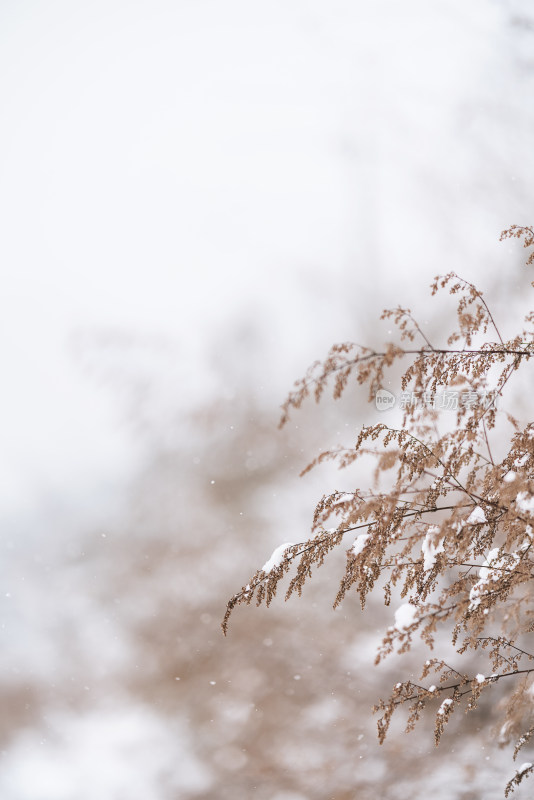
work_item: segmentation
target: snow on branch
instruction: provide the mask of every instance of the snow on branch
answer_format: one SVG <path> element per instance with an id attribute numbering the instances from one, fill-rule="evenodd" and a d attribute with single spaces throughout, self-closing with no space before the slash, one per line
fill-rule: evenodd
<path id="1" fill-rule="evenodd" d="M 316 361 L 283 403 L 281 425 L 310 397 L 320 401 L 329 386 L 338 399 L 351 384 L 367 385 L 370 401 L 383 392 L 387 370 L 403 364 L 397 397 L 403 398 L 402 422 L 394 426 L 382 421 L 363 427 L 352 442 L 322 452 L 304 468 L 303 474 L 329 460 L 348 472 L 363 457 L 376 459 L 372 489 L 327 492 L 316 505 L 310 537 L 280 545 L 247 584 L 229 600 L 222 625 L 225 635 L 235 606 L 273 602 L 279 583 L 287 579 L 285 598 L 302 594 L 306 582 L 350 533 L 344 570 L 332 602 L 335 609 L 349 593 L 358 595 L 363 610 L 369 595 L 380 588 L 387 605 L 400 593 L 402 603 L 397 607 L 377 653 L 377 662 L 395 651 L 403 653 L 415 646 L 435 647 L 437 631 L 442 631 L 456 650 L 458 664 L 454 667 L 435 657 L 424 662 L 421 682 L 434 670 L 438 675 L 430 685 L 399 680 L 388 697 L 377 704 L 379 741 L 384 741 L 393 713 L 402 706 L 408 706 L 407 730 L 411 730 L 427 708 L 433 708 L 436 745 L 457 706 L 473 712 L 481 695 L 499 683 L 510 687 L 504 701 L 501 740 L 517 736 L 516 754 L 530 743 L 534 730 L 529 721 L 533 695 L 534 654 L 527 650 L 523 640 L 534 632 L 533 551 L 534 485 L 534 421 L 521 424 L 503 409 L 507 389 L 519 369 L 528 365 L 534 354 L 533 333 L 525 328 L 506 341 L 481 290 L 452 272 L 432 281 L 432 294 L 447 288 L 456 301 L 456 321 L 444 344 L 431 338 L 409 309 L 399 306 L 382 314 L 397 325 L 400 336 L 377 351 L 351 342 L 333 346 L 324 361 Z M 431 398 L 453 389 L 465 400 L 455 408 L 442 433 L 436 405 L 413 402 L 409 398 Z M 512 225 L 500 238 L 521 238 L 526 248 L 534 247 L 534 229 Z M 526 760 L 506 787 L 506 797 L 534 768 Z M 481 661 L 474 672 L 460 667 L 469 655 Z M 489 396 L 500 399 L 498 403 L 478 400 Z M 534 311 L 524 321 L 534 325 Z M 526 262 L 534 265 L 534 249 Z"/>

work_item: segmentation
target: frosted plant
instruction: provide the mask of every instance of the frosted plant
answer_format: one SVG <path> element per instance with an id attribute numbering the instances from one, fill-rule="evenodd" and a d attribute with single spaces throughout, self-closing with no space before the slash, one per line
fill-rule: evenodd
<path id="1" fill-rule="evenodd" d="M 368 386 L 370 401 L 383 389 L 384 375 L 395 363 L 409 361 L 401 380 L 404 403 L 402 424 L 397 428 L 381 423 L 363 427 L 352 446 L 324 451 L 305 468 L 304 473 L 328 459 L 344 469 L 363 457 L 375 458 L 374 484 L 370 489 L 326 494 L 316 506 L 310 537 L 300 543 L 280 545 L 271 558 L 229 602 L 222 626 L 226 634 L 231 611 L 239 604 L 271 602 L 284 575 L 290 574 L 285 599 L 301 592 L 306 581 L 334 549 L 348 543 L 346 565 L 334 602 L 335 609 L 350 591 L 358 594 L 363 609 L 370 592 L 382 591 L 389 606 L 395 586 L 403 601 L 394 613 L 394 623 L 386 630 L 375 662 L 395 651 L 402 653 L 411 649 L 416 636 L 433 650 L 438 632 L 446 634 L 461 660 L 487 663 L 489 669 L 470 674 L 437 657 L 424 660 L 419 681 L 398 680 L 389 697 L 377 702 L 379 741 L 384 742 L 393 713 L 402 705 L 408 708 L 407 731 L 411 730 L 424 712 L 434 710 L 436 745 L 450 717 L 459 707 L 473 711 L 481 694 L 500 684 L 507 686 L 499 741 L 517 740 L 514 759 L 534 734 L 531 711 L 534 694 L 534 649 L 528 639 L 534 631 L 534 561 L 532 549 L 534 518 L 534 422 L 522 424 L 500 408 L 504 389 L 519 368 L 525 367 L 534 354 L 533 331 L 526 329 L 505 342 L 480 290 L 454 273 L 434 278 L 431 295 L 446 288 L 457 297 L 457 324 L 443 347 L 431 342 L 407 308 L 383 311 L 382 318 L 394 320 L 401 335 L 379 352 L 350 342 L 333 346 L 324 362 L 315 362 L 295 387 L 282 407 L 282 426 L 310 395 L 318 402 L 333 383 L 333 398 L 340 398 L 351 379 Z M 430 403 L 419 403 L 417 398 L 435 398 L 440 391 L 460 399 L 449 431 L 438 433 L 436 408 Z M 522 238 L 526 248 L 534 245 L 534 229 L 512 225 L 500 238 Z M 506 797 L 534 768 L 526 761 L 505 788 Z M 496 444 L 502 449 L 503 429 L 506 434 L 506 448 L 498 459 Z M 533 311 L 526 316 L 527 327 L 534 323 Z M 526 263 L 534 264 L 534 250 Z M 336 527 L 325 527 L 335 517 Z"/>

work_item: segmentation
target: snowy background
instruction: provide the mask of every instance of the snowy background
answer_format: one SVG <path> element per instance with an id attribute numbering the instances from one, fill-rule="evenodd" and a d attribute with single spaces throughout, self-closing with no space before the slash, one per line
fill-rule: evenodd
<path id="1" fill-rule="evenodd" d="M 490 710 L 469 721 L 468 740 L 451 728 L 435 754 L 430 730 L 377 747 L 370 707 L 396 674 L 396 664 L 369 670 L 388 613 L 378 606 L 365 616 L 351 600 L 333 616 L 328 570 L 302 600 L 260 611 L 238 609 L 227 641 L 218 627 L 227 600 L 281 542 L 305 539 L 314 502 L 341 479 L 324 473 L 298 481 L 298 472 L 322 445 L 355 431 L 368 411 L 358 390 L 336 409 L 306 409 L 285 432 L 276 432 L 278 406 L 296 378 L 335 341 L 382 342 L 388 331 L 376 323 L 382 308 L 406 303 L 439 331 L 426 290 L 434 274 L 454 269 L 486 291 L 506 335 L 514 332 L 530 280 L 517 247 L 497 240 L 510 223 L 532 224 L 534 105 L 534 15 L 530 3 L 513 0 L 365 2 L 361 0 L 171 1 L 5 2 L 0 5 L 0 361 L 2 372 L 0 428 L 0 701 L 0 794 L 7 800 L 94 800 L 257 797 L 269 800 L 434 797 L 493 800 L 513 773 L 509 752 L 490 749 Z"/>

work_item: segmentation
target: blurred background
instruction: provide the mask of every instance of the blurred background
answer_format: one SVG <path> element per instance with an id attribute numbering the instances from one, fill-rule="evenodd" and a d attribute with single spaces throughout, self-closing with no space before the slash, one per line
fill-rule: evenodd
<path id="1" fill-rule="evenodd" d="M 350 798 L 500 798 L 513 771 L 510 750 L 491 745 L 492 707 L 451 722 L 438 751 L 433 746 L 432 719 L 407 737 L 397 721 L 385 746 L 379 748 L 371 706 L 420 661 L 406 656 L 373 668 L 374 653 L 392 614 L 376 597 L 363 614 L 354 596 L 332 612 L 344 547 L 297 600 L 235 610 L 226 640 L 219 629 L 227 601 L 282 542 L 307 539 L 314 505 L 326 491 L 352 488 L 368 478 L 322 468 L 298 479 L 299 471 L 325 446 L 352 443 L 361 424 L 378 416 L 361 387 L 351 387 L 342 401 L 306 406 L 279 432 L 279 406 L 296 379 L 335 342 L 384 343 L 391 328 L 377 321 L 383 308 L 407 304 L 436 337 L 453 325 L 454 304 L 430 306 L 428 286 L 435 275 L 454 269 L 485 291 L 505 336 L 518 331 L 531 281 L 520 246 L 497 239 L 505 226 L 533 223 L 534 10 L 527 0 L 405 0 L 151 1 L 4 0 L 0 7 L 0 363 L 1 367 L 0 424 L 0 796 L 6 800 L 163 800 L 254 797 L 263 800 L 344 800 Z M 514 796 L 528 797 L 528 781 Z M 519 414 L 529 403 L 517 396 Z"/>

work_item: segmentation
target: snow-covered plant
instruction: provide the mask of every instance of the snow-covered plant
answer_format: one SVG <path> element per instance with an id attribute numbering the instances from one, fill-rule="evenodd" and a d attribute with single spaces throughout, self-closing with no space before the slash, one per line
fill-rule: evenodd
<path id="1" fill-rule="evenodd" d="M 432 343 L 406 307 L 385 311 L 381 318 L 392 318 L 400 330 L 400 343 L 390 343 L 380 352 L 350 343 L 335 345 L 324 362 L 315 362 L 283 405 L 282 426 L 310 394 L 319 402 L 327 385 L 333 381 L 335 398 L 340 398 L 351 378 L 369 386 L 369 400 L 382 396 L 385 372 L 402 360 L 410 360 L 401 378 L 403 419 L 397 428 L 381 423 L 363 427 L 352 447 L 323 451 L 303 472 L 326 460 L 334 460 L 342 470 L 364 457 L 376 459 L 372 489 L 326 494 L 315 508 L 311 536 L 305 542 L 282 544 L 242 590 L 230 599 L 222 625 L 226 634 L 231 612 L 237 604 L 271 603 L 282 577 L 291 572 L 285 598 L 301 591 L 313 568 L 321 566 L 330 552 L 353 536 L 333 608 L 337 607 L 349 592 L 357 592 L 363 609 L 371 591 L 382 589 L 386 605 L 400 596 L 393 623 L 386 631 L 376 658 L 377 663 L 390 653 L 410 651 L 416 633 L 431 650 L 447 640 L 456 651 L 455 667 L 437 656 L 424 660 L 420 679 L 397 682 L 388 698 L 377 703 L 379 741 L 384 742 L 394 711 L 405 705 L 409 708 L 407 730 L 411 730 L 426 708 L 434 709 L 436 745 L 452 713 L 461 706 L 467 711 L 475 709 L 482 693 L 505 686 L 500 742 L 517 741 L 514 758 L 534 735 L 534 645 L 530 642 L 534 631 L 534 421 L 524 425 L 501 408 L 503 391 L 518 369 L 534 356 L 533 330 L 525 330 L 505 342 L 480 290 L 454 273 L 434 279 L 432 295 L 445 287 L 458 298 L 457 326 L 443 347 Z M 500 238 L 522 238 L 526 248 L 534 245 L 534 229 L 512 226 Z M 525 762 L 505 788 L 505 797 L 534 769 L 532 763 Z M 439 415 L 439 407 L 456 411 L 453 415 Z M 325 524 L 335 516 L 337 525 L 328 529 Z M 534 323 L 533 311 L 526 318 L 527 327 Z M 437 426 L 448 422 L 448 429 L 441 433 Z M 534 263 L 534 251 L 526 263 Z"/>

